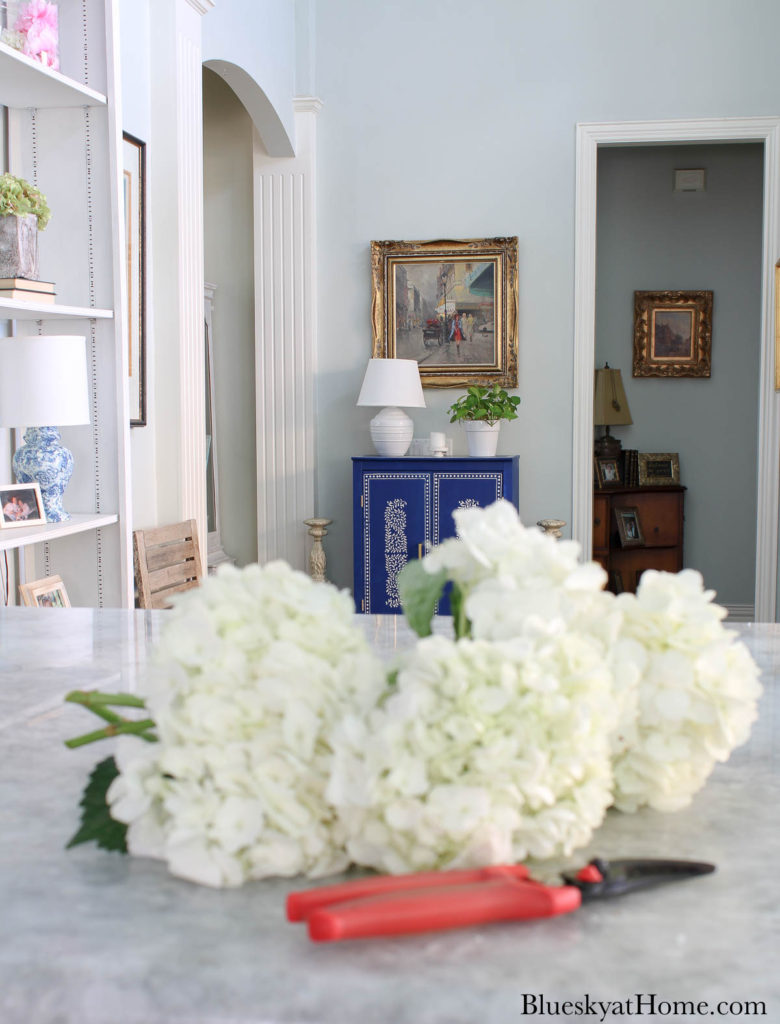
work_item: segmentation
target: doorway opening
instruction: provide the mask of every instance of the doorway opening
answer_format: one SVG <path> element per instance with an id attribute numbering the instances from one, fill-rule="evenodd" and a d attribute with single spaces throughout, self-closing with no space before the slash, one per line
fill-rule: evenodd
<path id="1" fill-rule="evenodd" d="M 758 437 L 755 482 L 755 549 L 750 552 L 756 568 L 752 617 L 759 621 L 774 621 L 777 581 L 778 487 L 777 472 L 778 432 L 777 399 L 774 389 L 774 314 L 773 303 L 774 265 L 778 248 L 778 141 L 780 137 L 780 118 L 749 118 L 741 119 L 579 125 L 577 131 L 577 220 L 575 296 L 575 375 L 573 461 L 573 535 L 581 542 L 586 558 L 592 554 L 593 465 L 593 375 L 598 348 L 596 338 L 596 218 L 599 150 L 605 147 L 686 145 L 691 143 L 754 142 L 763 146 L 763 200 L 761 214 L 762 244 L 761 252 L 760 339 L 758 347 L 758 410 L 748 410 Z M 723 411 L 723 418 L 746 415 L 744 408 Z M 630 383 L 631 365 L 622 367 Z M 729 488 L 728 479 L 721 480 L 721 488 Z"/>

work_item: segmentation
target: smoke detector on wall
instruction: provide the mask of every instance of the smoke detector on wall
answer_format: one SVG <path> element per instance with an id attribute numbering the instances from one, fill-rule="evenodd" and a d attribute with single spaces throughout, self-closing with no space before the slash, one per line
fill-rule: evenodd
<path id="1" fill-rule="evenodd" d="M 705 169 L 676 169 L 674 173 L 674 191 L 679 192 L 701 192 L 705 190 Z"/>

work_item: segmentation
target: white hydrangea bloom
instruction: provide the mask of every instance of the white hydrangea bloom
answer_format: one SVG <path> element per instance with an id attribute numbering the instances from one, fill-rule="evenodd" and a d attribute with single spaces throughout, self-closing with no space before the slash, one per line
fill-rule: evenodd
<path id="1" fill-rule="evenodd" d="M 327 792 L 348 834 L 347 850 L 356 863 L 392 873 L 437 868 L 508 862 L 566 854 L 587 842 L 611 802 L 609 735 L 616 722 L 611 679 L 600 644 L 586 636 L 564 632 L 549 634 L 541 630 L 510 641 L 459 640 L 431 637 L 419 642 L 399 674 L 395 691 L 372 714 L 347 716 L 334 735 L 334 769 Z"/>
<path id="2" fill-rule="evenodd" d="M 726 610 L 712 603 L 714 592 L 704 590 L 701 574 L 691 569 L 675 574 L 648 571 L 643 574 L 636 595 L 625 594 L 616 599 L 625 617 L 621 635 L 643 650 L 636 714 L 624 713 L 615 750 L 616 807 L 630 812 L 646 804 L 658 810 L 671 811 L 686 807 L 705 782 L 717 762 L 726 760 L 734 748 L 746 740 L 757 713 L 757 701 L 761 692 L 758 669 L 745 646 L 721 624 Z"/>
<path id="3" fill-rule="evenodd" d="M 346 707 L 372 705 L 384 684 L 384 672 L 355 621 L 351 596 L 293 570 L 282 561 L 238 570 L 228 565 L 177 600 L 155 654 L 147 702 L 161 742 L 149 745 L 129 736 L 120 743 L 116 757 L 120 773 L 108 792 L 113 817 L 128 824 L 129 852 L 165 859 L 172 873 L 204 884 L 223 886 L 269 875 L 328 874 L 347 867 L 347 857 L 324 793 L 330 766 L 329 730 Z"/>

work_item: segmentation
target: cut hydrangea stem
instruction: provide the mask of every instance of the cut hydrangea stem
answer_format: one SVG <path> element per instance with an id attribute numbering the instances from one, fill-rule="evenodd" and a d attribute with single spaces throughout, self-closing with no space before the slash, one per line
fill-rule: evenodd
<path id="1" fill-rule="evenodd" d="M 79 703 L 93 710 L 95 706 L 104 704 L 145 708 L 147 703 L 141 698 L 127 693 L 111 694 L 103 693 L 99 691 L 87 691 L 75 690 L 66 695 L 65 700 L 70 702 Z"/>
<path id="2" fill-rule="evenodd" d="M 112 723 L 101 729 L 65 741 L 65 745 L 72 749 L 102 739 L 124 734 L 136 734 L 148 742 L 157 742 L 157 737 L 147 731 L 156 725 L 152 719 L 145 719 L 138 721 L 130 721 L 122 720 L 117 723 Z"/>
<path id="3" fill-rule="evenodd" d="M 150 718 L 137 721 L 129 720 L 111 710 L 107 705 L 123 706 L 141 708 L 147 707 L 142 698 L 129 694 L 109 694 L 98 691 L 87 691 L 75 690 L 65 696 L 66 701 L 80 704 L 110 724 L 105 727 L 64 742 L 67 747 L 73 748 L 102 739 L 122 734 L 136 734 L 148 742 L 156 742 L 158 737 L 147 731 L 155 726 L 155 722 Z"/>

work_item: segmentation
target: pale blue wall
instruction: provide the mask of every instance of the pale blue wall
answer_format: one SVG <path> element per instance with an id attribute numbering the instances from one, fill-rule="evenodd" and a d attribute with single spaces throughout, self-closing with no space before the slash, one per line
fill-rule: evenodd
<path id="1" fill-rule="evenodd" d="M 318 514 L 335 519 L 326 541 L 330 574 L 341 585 L 351 585 L 350 455 L 370 450 L 367 410 L 354 407 L 371 344 L 369 242 L 373 239 L 422 239 L 518 234 L 520 242 L 520 419 L 502 429 L 501 453 L 520 453 L 521 516 L 528 523 L 550 515 L 571 521 L 575 153 L 575 126 L 579 122 L 780 114 L 780 66 L 775 51 L 780 32 L 780 5 L 773 0 L 655 0 L 651 4 L 622 0 L 473 1 L 469 0 L 400 0 L 388 5 L 359 0 L 321 0 L 316 6 L 316 92 L 325 103 L 318 122 L 319 264 L 318 440 L 320 465 Z M 444 410 L 456 393 L 427 391 L 429 409 L 414 412 L 418 435 L 445 426 Z"/>
<path id="2" fill-rule="evenodd" d="M 743 145 L 607 148 L 599 152 L 596 362 L 620 368 L 634 424 L 613 429 L 625 447 L 647 452 L 679 452 L 681 482 L 686 486 L 685 565 L 698 569 L 723 604 L 753 604 L 755 575 L 757 448 L 757 423 L 761 329 L 761 254 L 763 198 L 763 146 Z M 634 290 L 713 290 L 712 374 L 710 378 L 632 378 L 633 307 Z M 674 193 L 674 168 L 705 168 L 706 190 L 700 193 Z"/>

